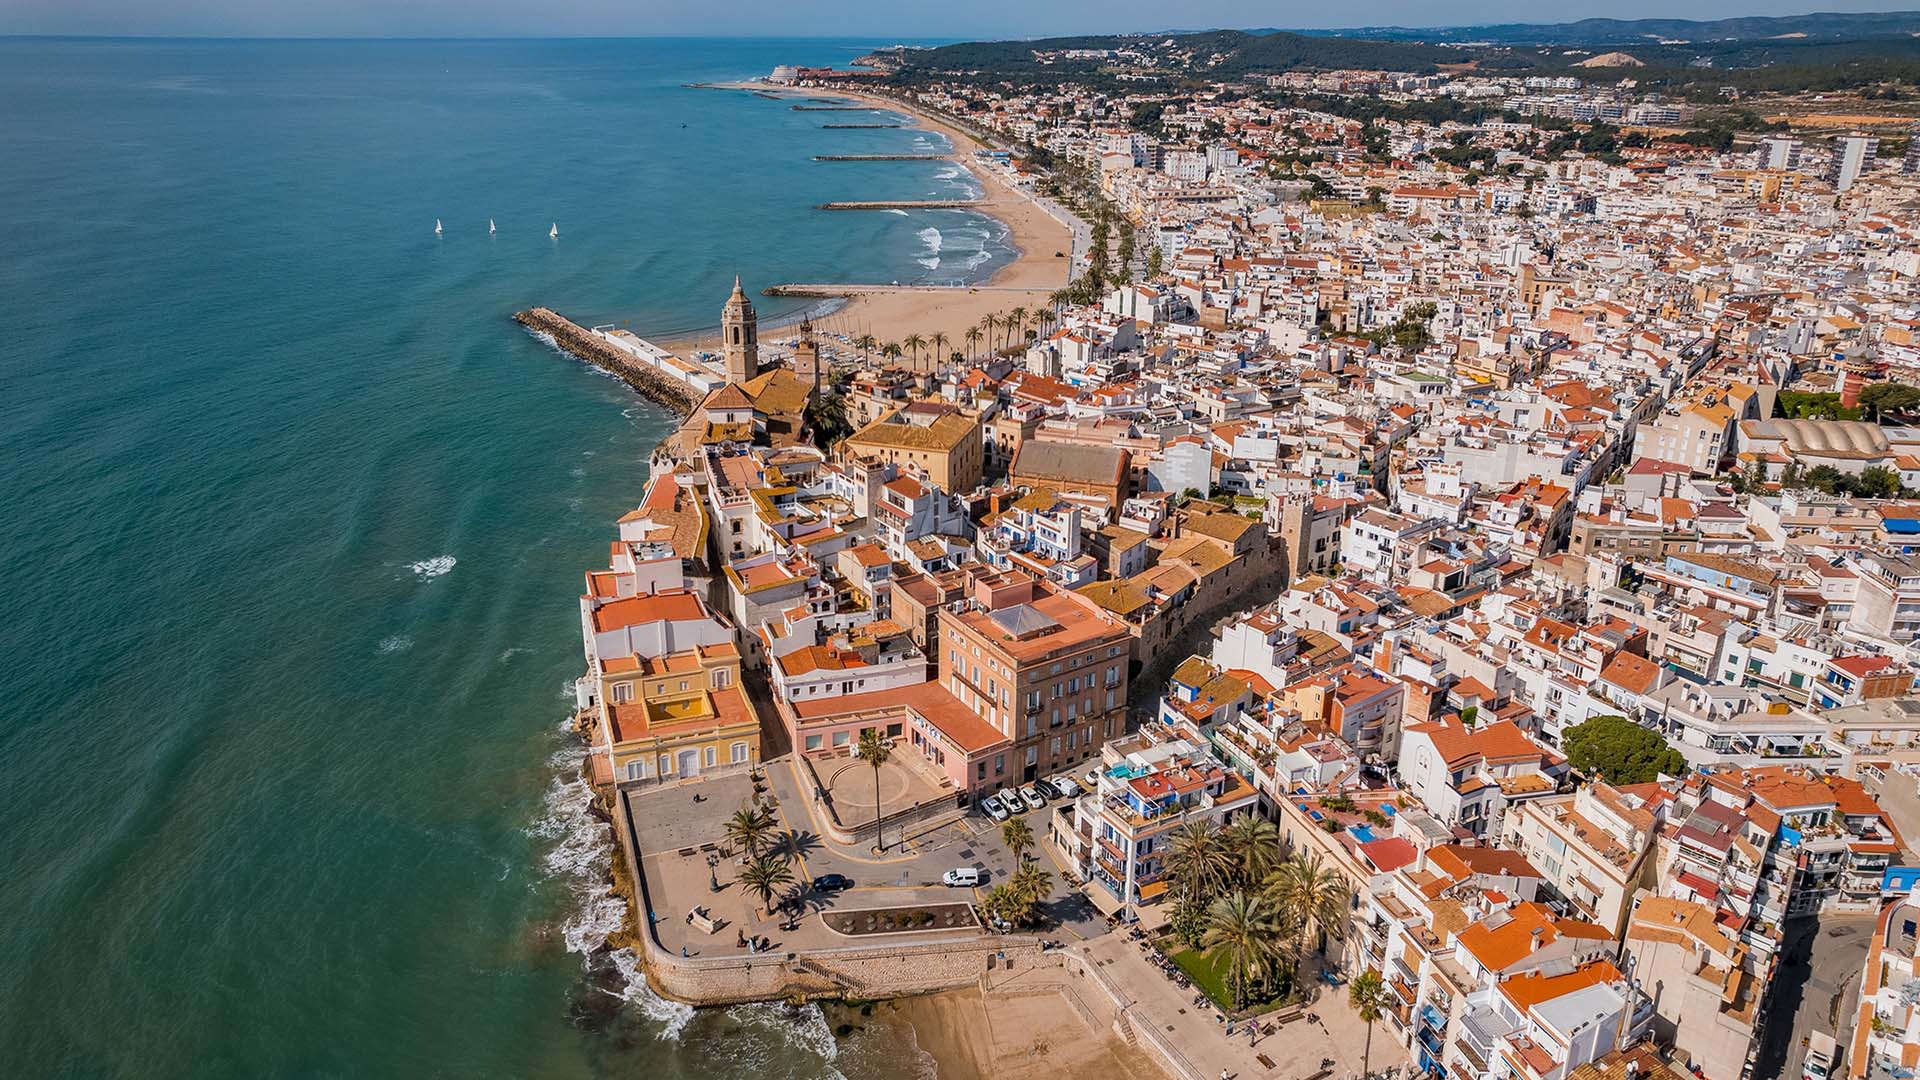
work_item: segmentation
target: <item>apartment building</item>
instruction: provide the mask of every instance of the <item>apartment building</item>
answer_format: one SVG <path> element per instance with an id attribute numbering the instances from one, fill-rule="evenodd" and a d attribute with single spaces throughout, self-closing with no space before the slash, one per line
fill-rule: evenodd
<path id="1" fill-rule="evenodd" d="M 1077 594 L 1051 588 L 1029 574 L 1010 572 L 978 575 L 967 598 L 940 608 L 937 615 L 941 686 L 1013 742 L 1013 775 L 1023 783 L 1095 757 L 1101 744 L 1125 730 L 1131 636 L 1125 623 Z"/>

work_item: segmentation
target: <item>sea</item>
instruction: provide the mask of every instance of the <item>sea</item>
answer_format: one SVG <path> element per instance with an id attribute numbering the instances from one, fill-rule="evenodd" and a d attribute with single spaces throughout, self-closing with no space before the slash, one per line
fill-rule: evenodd
<path id="1" fill-rule="evenodd" d="M 580 749 L 563 730 L 582 661 L 577 604 L 583 570 L 604 565 L 615 517 L 637 503 L 669 415 L 520 329 L 508 316 L 531 304 L 665 338 L 713 326 L 732 282 L 981 280 L 1012 258 L 1004 228 L 969 211 L 817 212 L 828 199 L 964 198 L 978 182 L 945 162 L 821 163 L 812 155 L 940 150 L 941 138 L 908 129 L 830 130 L 823 123 L 889 123 L 887 113 L 794 111 L 788 101 L 688 85 L 761 75 L 778 64 L 844 64 L 882 42 L 834 40 L 291 41 L 0 39 L 0 753 L 0 1074 L 21 1077 L 929 1077 L 934 1067 L 908 1037 L 810 1007 L 768 1005 L 696 1011 L 653 997 L 625 954 L 601 948 L 621 912 L 601 883 L 610 853 L 577 777 Z M 767 324 L 802 314 L 801 301 L 759 300 Z"/>

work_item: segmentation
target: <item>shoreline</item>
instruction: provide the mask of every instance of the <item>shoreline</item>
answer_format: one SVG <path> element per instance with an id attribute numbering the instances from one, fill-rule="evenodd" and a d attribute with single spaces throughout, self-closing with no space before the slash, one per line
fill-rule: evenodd
<path id="1" fill-rule="evenodd" d="M 983 196 L 965 211 L 988 217 L 1007 230 L 1007 242 L 1015 257 L 984 280 L 953 288 L 897 287 L 867 281 L 832 286 L 846 290 L 838 307 L 814 320 L 820 331 L 852 339 L 871 333 L 878 342 L 899 341 L 911 334 L 947 336 L 950 351 L 966 351 L 964 333 L 988 314 L 1001 315 L 1018 306 L 1032 310 L 1050 306 L 1050 295 L 1070 282 L 1074 232 L 995 172 L 974 167 L 973 153 L 984 144 L 946 122 L 896 99 L 857 90 L 790 88 L 755 81 L 702 84 L 703 88 L 746 92 L 775 101 L 801 98 L 845 100 L 901 114 L 909 120 L 900 129 L 937 132 L 947 138 L 953 150 L 943 158 L 968 171 L 979 182 Z M 682 356 L 718 348 L 718 326 L 694 333 L 647 339 Z M 798 317 L 780 320 L 779 326 L 797 325 Z M 790 283 L 768 281 L 760 287 Z"/>

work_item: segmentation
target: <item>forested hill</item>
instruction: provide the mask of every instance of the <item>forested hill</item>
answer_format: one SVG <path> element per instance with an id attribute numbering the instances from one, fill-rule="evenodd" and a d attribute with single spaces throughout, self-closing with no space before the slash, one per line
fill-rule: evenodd
<path id="1" fill-rule="evenodd" d="M 1558 24 L 1510 24 L 1444 27 L 1366 27 L 1299 31 L 1307 35 L 1403 42 L 1479 42 L 1504 44 L 1579 45 L 1621 45 L 1665 41 L 1684 41 L 1694 43 L 1796 39 L 1833 41 L 1920 34 L 1920 11 L 1861 13 L 1816 13 L 1788 16 L 1751 16 L 1714 20 L 1593 18 Z"/>
<path id="2" fill-rule="evenodd" d="M 1468 52 L 1454 47 L 1395 41 L 1371 41 L 1280 32 L 1257 34 L 1228 30 L 1188 34 L 1083 36 L 1000 42 L 968 42 L 903 53 L 901 63 L 906 70 L 943 71 L 1051 72 L 1057 74 L 1098 69 L 1108 63 L 1108 57 L 1064 55 L 1077 52 L 1125 53 L 1150 56 L 1175 67 L 1224 75 L 1305 68 L 1426 71 L 1440 64 L 1470 60 Z"/>

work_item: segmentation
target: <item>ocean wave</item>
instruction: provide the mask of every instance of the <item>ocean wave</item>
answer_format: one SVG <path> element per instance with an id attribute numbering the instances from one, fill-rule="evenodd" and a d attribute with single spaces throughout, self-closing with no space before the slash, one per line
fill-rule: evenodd
<path id="1" fill-rule="evenodd" d="M 410 650 L 415 643 L 412 637 L 405 635 L 392 635 L 381 640 L 376 647 L 377 655 L 389 655 Z"/>
<path id="2" fill-rule="evenodd" d="M 511 660 L 514 656 L 522 654 L 529 653 L 533 651 L 531 647 L 524 647 L 514 646 L 506 649 L 499 655 L 498 659 L 500 663 L 505 663 Z"/>
<path id="3" fill-rule="evenodd" d="M 786 1047 L 808 1053 L 824 1062 L 833 1062 L 839 1057 L 839 1046 L 821 1008 L 816 1003 L 797 1007 L 775 1002 L 757 1002 L 730 1007 L 726 1011 L 727 1018 L 745 1026 L 769 1031 L 778 1036 Z M 776 1049 L 756 1045 L 756 1049 Z"/>
<path id="4" fill-rule="evenodd" d="M 633 1006 L 645 1017 L 660 1025 L 655 1038 L 664 1041 L 676 1041 L 697 1013 L 692 1006 L 662 998 L 647 985 L 640 959 L 633 950 L 623 948 L 607 954 L 609 961 L 622 978 L 623 988 L 617 995 Z"/>
<path id="5" fill-rule="evenodd" d="M 908 216 L 908 212 L 902 209 L 892 208 L 883 212 L 905 217 Z"/>
<path id="6" fill-rule="evenodd" d="M 422 580 L 428 580 L 442 576 L 452 571 L 457 563 L 456 557 L 449 554 L 409 563 L 409 569 Z"/>
<path id="7" fill-rule="evenodd" d="M 938 255 L 941 251 L 943 246 L 943 235 L 940 229 L 933 227 L 927 227 L 919 230 L 916 234 L 926 248 L 927 253 Z"/>

